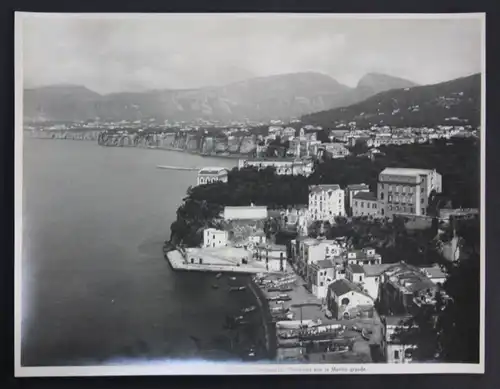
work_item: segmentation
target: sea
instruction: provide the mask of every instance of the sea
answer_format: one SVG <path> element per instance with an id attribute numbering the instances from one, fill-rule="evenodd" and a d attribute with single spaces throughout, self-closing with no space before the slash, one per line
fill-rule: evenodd
<path id="1" fill-rule="evenodd" d="M 156 169 L 157 165 L 193 167 L 210 166 L 235 167 L 237 160 L 206 158 L 181 152 L 122 147 L 102 147 L 90 141 L 54 140 L 25 138 L 23 161 L 23 223 L 21 365 L 26 366 L 75 366 L 113 364 L 132 364 L 147 361 L 206 359 L 211 360 L 245 360 L 250 348 L 257 348 L 257 357 L 264 354 L 262 319 L 258 310 L 248 316 L 248 325 L 232 330 L 225 328 L 227 317 L 239 315 L 242 308 L 257 304 L 251 291 L 229 292 L 230 285 L 245 285 L 249 276 L 238 276 L 234 281 L 229 274 L 217 279 L 213 273 L 174 272 L 163 256 L 162 245 L 170 236 L 170 226 L 189 186 L 196 184 L 197 172 Z"/>

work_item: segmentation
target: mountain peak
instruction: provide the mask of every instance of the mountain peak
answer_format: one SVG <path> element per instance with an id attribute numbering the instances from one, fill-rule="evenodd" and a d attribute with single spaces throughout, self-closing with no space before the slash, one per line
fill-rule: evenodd
<path id="1" fill-rule="evenodd" d="M 367 88 L 371 90 L 376 93 L 388 90 L 413 87 L 419 85 L 411 81 L 398 77 L 397 77 L 375 72 L 371 72 L 366 74 L 360 79 L 358 83 L 357 88 Z"/>

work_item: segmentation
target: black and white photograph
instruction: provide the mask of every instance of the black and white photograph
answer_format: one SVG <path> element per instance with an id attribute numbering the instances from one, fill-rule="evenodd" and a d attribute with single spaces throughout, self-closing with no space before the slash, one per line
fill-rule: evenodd
<path id="1" fill-rule="evenodd" d="M 17 12 L 15 16 L 15 376 L 310 374 L 484 373 L 484 286 L 485 280 L 484 167 L 485 151 L 485 14 L 335 14 L 239 13 L 78 14 Z"/>

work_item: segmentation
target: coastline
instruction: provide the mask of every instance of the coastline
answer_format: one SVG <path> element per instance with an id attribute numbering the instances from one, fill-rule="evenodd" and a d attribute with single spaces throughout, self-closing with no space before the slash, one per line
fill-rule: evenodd
<path id="1" fill-rule="evenodd" d="M 237 153 L 231 154 L 225 154 L 209 153 L 209 154 L 194 150 L 188 150 L 179 148 L 160 146 L 150 146 L 146 145 L 142 146 L 126 145 L 121 146 L 117 145 L 113 145 L 109 146 L 96 144 L 99 146 L 104 147 L 122 147 L 144 149 L 164 151 L 169 151 L 189 154 L 199 156 L 204 158 L 227 159 L 231 159 L 236 160 L 248 158 L 250 154 L 241 154 Z M 50 140 L 69 141 L 80 141 L 95 142 L 97 139 L 71 138 L 60 138 L 44 137 L 32 136 L 28 135 L 29 138 L 34 139 Z"/>
<path id="2" fill-rule="evenodd" d="M 253 280 L 252 278 L 248 283 L 249 288 L 255 296 L 257 303 L 261 312 L 262 324 L 264 331 L 264 333 L 269 360 L 276 361 L 277 351 L 277 345 L 276 328 L 274 322 L 273 324 L 271 313 L 269 308 L 269 304 L 263 292 Z"/>

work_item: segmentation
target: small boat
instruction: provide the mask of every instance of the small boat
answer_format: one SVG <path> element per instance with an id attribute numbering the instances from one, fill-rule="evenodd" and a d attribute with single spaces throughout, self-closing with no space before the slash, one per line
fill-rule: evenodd
<path id="1" fill-rule="evenodd" d="M 292 288 L 280 287 L 271 287 L 266 290 L 269 292 L 286 292 L 294 290 Z"/>
<path id="2" fill-rule="evenodd" d="M 242 312 L 245 313 L 249 313 L 255 310 L 256 308 L 256 306 L 252 306 L 242 309 Z"/>
<path id="3" fill-rule="evenodd" d="M 220 287 L 216 284 L 213 284 L 212 287 L 213 289 L 217 289 Z"/>
<path id="4" fill-rule="evenodd" d="M 217 273 L 215 277 L 218 279 L 222 276 L 222 273 L 218 273 L 218 275 Z"/>
<path id="5" fill-rule="evenodd" d="M 243 291 L 247 288 L 245 286 L 241 286 L 239 287 L 233 287 L 229 288 L 229 291 Z"/>
<path id="6" fill-rule="evenodd" d="M 230 277 L 229 280 L 233 280 L 232 281 L 236 280 L 236 277 Z"/>

